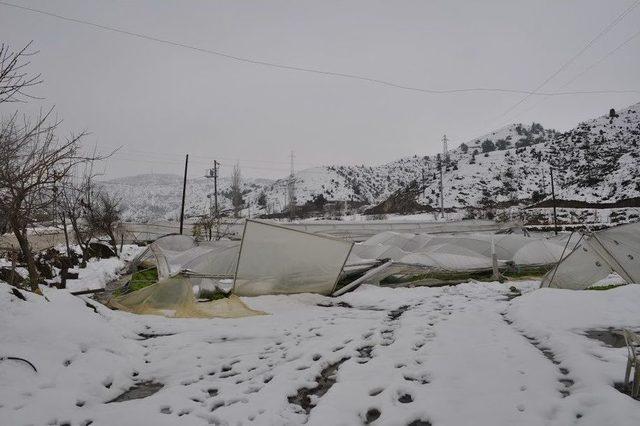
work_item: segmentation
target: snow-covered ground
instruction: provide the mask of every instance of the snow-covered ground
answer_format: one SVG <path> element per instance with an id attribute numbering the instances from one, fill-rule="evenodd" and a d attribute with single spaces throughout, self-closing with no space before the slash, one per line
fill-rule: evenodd
<path id="1" fill-rule="evenodd" d="M 469 283 L 451 287 L 394 289 L 366 286 L 336 299 L 316 295 L 268 296 L 242 299 L 252 308 L 266 311 L 271 315 L 238 319 L 172 319 L 119 312 L 59 290 L 45 289 L 46 298 L 27 293 L 27 302 L 13 296 L 7 284 L 0 284 L 0 355 L 27 358 L 38 370 L 37 374 L 23 361 L 0 360 L 0 424 L 153 425 L 251 424 L 266 425 L 308 424 L 313 425 L 358 425 L 368 420 L 381 425 L 431 424 L 436 425 L 490 424 L 495 425 L 635 425 L 640 424 L 640 403 L 617 391 L 612 385 L 623 380 L 626 352 L 624 348 L 611 348 L 582 334 L 588 329 L 614 327 L 640 328 L 640 285 L 629 285 L 605 291 L 536 290 L 538 281 L 516 283 L 526 294 L 509 301 L 509 284 Z M 144 399 L 107 403 L 135 384 L 151 380 L 165 385 L 160 391 Z"/>

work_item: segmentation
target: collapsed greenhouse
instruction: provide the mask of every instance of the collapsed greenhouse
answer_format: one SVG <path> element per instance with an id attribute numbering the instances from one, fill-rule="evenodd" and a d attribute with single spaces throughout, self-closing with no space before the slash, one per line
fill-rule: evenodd
<path id="1" fill-rule="evenodd" d="M 263 221 L 246 220 L 242 240 L 200 241 L 185 235 L 169 235 L 158 239 L 132 262 L 132 268 L 142 268 L 148 264 L 157 269 L 158 282 L 135 291 L 114 297 L 109 304 L 113 307 L 139 313 L 151 313 L 181 316 L 240 316 L 260 314 L 245 306 L 236 296 L 255 296 L 273 294 L 315 293 L 325 295 L 339 295 L 364 283 L 382 285 L 434 285 L 453 284 L 475 278 L 495 280 L 517 275 L 545 275 L 543 286 L 576 289 L 585 288 L 615 272 L 628 282 L 640 281 L 640 224 L 630 224 L 599 232 L 582 234 L 574 233 L 547 238 L 530 236 L 525 233 L 485 233 L 415 234 L 387 231 L 379 233 L 360 243 L 355 243 L 331 236 L 310 233 Z M 234 300 L 225 297 L 205 305 L 196 301 L 212 294 L 235 295 Z"/>
<path id="2" fill-rule="evenodd" d="M 617 226 L 604 230 L 580 235 L 574 243 L 568 240 L 564 250 L 567 254 L 557 266 L 544 277 L 542 287 L 576 289 L 584 289 L 605 278 L 611 273 L 615 273 L 628 283 L 640 283 L 640 222 Z"/>

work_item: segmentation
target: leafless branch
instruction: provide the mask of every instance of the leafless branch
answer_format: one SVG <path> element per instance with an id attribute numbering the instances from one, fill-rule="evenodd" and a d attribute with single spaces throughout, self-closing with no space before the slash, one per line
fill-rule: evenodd
<path id="1" fill-rule="evenodd" d="M 29 58 L 39 52 L 30 50 L 32 43 L 33 42 L 29 42 L 25 47 L 18 51 L 11 50 L 10 46 L 4 43 L 0 44 L 0 104 L 6 102 L 20 102 L 27 98 L 35 98 L 25 91 L 30 88 L 39 84 L 43 81 L 40 74 L 32 75 L 26 71 L 31 64 Z"/>

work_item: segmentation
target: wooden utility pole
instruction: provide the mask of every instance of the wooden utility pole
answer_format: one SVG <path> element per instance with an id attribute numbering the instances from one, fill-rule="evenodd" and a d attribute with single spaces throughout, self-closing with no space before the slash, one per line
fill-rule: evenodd
<path id="1" fill-rule="evenodd" d="M 180 234 L 183 234 L 184 214 L 185 201 L 186 191 L 187 176 L 188 168 L 188 164 L 189 156 L 187 153 L 185 160 L 185 166 L 183 182 L 182 199 L 181 205 L 180 224 Z"/>
<path id="2" fill-rule="evenodd" d="M 214 214 L 214 218 L 219 216 L 218 203 L 218 188 L 217 184 L 218 174 L 219 163 L 214 159 L 214 167 L 211 169 L 209 169 L 209 173 L 204 176 L 207 178 L 214 178 L 214 192 L 213 196 L 214 200 L 214 206 L 213 210 Z M 207 197 L 211 198 L 211 194 Z M 211 215 L 211 210 L 210 213 Z"/>
<path id="3" fill-rule="evenodd" d="M 214 180 L 214 207 L 215 217 L 217 218 L 219 217 L 218 202 L 218 188 L 217 184 L 218 172 L 219 163 L 215 159 L 214 162 L 213 176 Z"/>
<path id="4" fill-rule="evenodd" d="M 214 167 L 211 169 L 209 169 L 209 173 L 204 176 L 207 178 L 214 178 L 214 192 L 213 197 L 214 201 L 213 212 L 213 216 L 216 221 L 216 239 L 220 238 L 219 237 L 219 230 L 220 226 L 219 221 L 218 193 L 218 184 L 217 186 L 218 178 L 218 169 L 220 164 L 214 159 Z M 211 201 L 211 194 L 208 195 L 210 202 L 209 216 L 212 216 Z"/>
<path id="5" fill-rule="evenodd" d="M 551 189 L 552 193 L 553 211 L 554 231 L 555 235 L 559 234 L 558 233 L 557 219 L 556 210 L 556 201 L 554 184 L 553 169 L 551 166 L 550 168 Z"/>

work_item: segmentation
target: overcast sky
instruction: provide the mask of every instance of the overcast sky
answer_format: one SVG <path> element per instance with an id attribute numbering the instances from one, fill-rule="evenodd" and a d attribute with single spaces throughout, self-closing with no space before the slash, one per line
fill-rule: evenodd
<path id="1" fill-rule="evenodd" d="M 191 154 L 190 176 L 199 176 L 215 157 L 224 165 L 220 173 L 229 174 L 232 163 L 239 161 L 245 175 L 275 177 L 287 174 L 289 153 L 295 151 L 296 169 L 325 164 L 380 164 L 406 155 L 438 153 L 442 135 L 446 133 L 452 147 L 512 122 L 541 122 L 544 126 L 565 130 L 584 120 L 640 101 L 640 94 L 585 94 L 547 98 L 534 95 L 505 116 L 501 114 L 523 98 L 523 94 L 483 93 L 430 94 L 382 86 L 368 82 L 248 64 L 0 5 L 0 40 L 18 48 L 32 40 L 38 52 L 30 69 L 43 74 L 45 82 L 31 93 L 44 98 L 27 106 L 13 104 L 0 110 L 4 115 L 15 108 L 30 109 L 55 105 L 66 132 L 85 129 L 91 132 L 84 143 L 106 149 L 124 147 L 105 165 L 107 178 L 153 172 L 181 173 L 185 153 Z M 257 60 L 357 75 L 428 89 L 452 89 L 479 87 L 531 90 L 538 87 L 636 0 L 498 1 L 199 1 L 11 0 L 20 5 L 159 38 Z M 567 83 L 640 30 L 640 6 L 636 8 L 540 90 L 547 91 L 640 90 L 640 35 L 571 83 Z"/>

